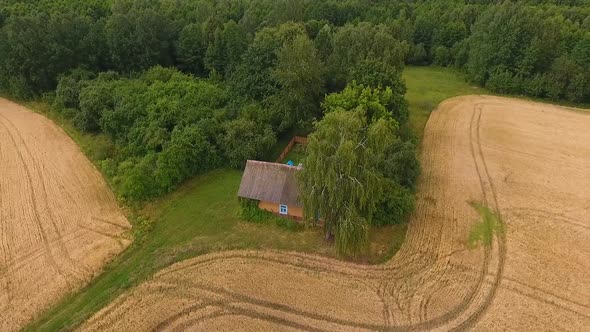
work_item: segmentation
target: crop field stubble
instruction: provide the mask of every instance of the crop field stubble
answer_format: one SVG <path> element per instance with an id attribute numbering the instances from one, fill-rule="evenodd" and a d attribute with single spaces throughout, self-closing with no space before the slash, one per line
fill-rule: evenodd
<path id="1" fill-rule="evenodd" d="M 131 227 L 118 205 L 115 198 L 100 174 L 86 158 L 75 143 L 57 126 L 44 117 L 0 97 L 0 331 L 16 331 L 67 293 L 85 285 L 99 272 L 104 263 L 123 250 L 131 241 L 124 235 Z"/>
<path id="2" fill-rule="evenodd" d="M 472 328 L 479 330 L 582 330 L 590 325 L 590 228 L 589 210 L 590 184 L 590 115 L 555 106 L 499 97 L 465 96 L 444 101 L 431 116 L 426 128 L 421 155 L 423 171 L 417 202 L 417 210 L 410 223 L 407 240 L 396 256 L 389 262 L 376 266 L 357 265 L 322 257 L 291 252 L 253 251 L 234 251 L 209 254 L 176 264 L 156 274 L 151 280 L 124 294 L 85 323 L 81 330 L 215 329 L 334 330 L 444 330 Z M 504 233 L 495 235 L 493 245 L 467 250 L 467 238 L 479 215 L 470 205 L 472 201 L 480 202 L 497 212 L 504 224 Z"/>

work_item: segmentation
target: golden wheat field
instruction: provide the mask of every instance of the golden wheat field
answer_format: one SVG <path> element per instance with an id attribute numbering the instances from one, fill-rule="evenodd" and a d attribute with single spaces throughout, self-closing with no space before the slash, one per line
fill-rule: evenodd
<path id="1" fill-rule="evenodd" d="M 582 331 L 590 325 L 590 115 L 560 107 L 500 97 L 466 96 L 446 100 L 432 114 L 427 124 L 421 152 L 422 170 L 416 213 L 411 220 L 406 243 L 391 261 L 379 266 L 356 265 L 322 257 L 289 252 L 235 251 L 205 255 L 176 264 L 156 274 L 152 279 L 123 295 L 94 316 L 83 326 L 83 330 L 307 330 L 454 330 L 458 329 L 531 331 L 552 330 Z M 496 233 L 492 245 L 468 249 L 467 238 L 480 215 L 469 205 L 469 201 L 477 201 L 495 210 L 502 220 L 504 231 Z"/>
<path id="2" fill-rule="evenodd" d="M 0 331 L 12 331 L 17 330 L 65 294 L 81 287 L 99 272 L 104 263 L 123 250 L 131 242 L 122 235 L 131 227 L 118 207 L 117 201 L 99 173 L 85 157 L 78 147 L 60 128 L 44 117 L 11 102 L 0 98 Z"/>

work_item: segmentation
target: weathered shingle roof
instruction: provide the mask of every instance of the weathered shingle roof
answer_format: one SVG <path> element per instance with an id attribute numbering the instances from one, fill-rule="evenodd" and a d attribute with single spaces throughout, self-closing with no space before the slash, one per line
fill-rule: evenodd
<path id="1" fill-rule="evenodd" d="M 248 160 L 243 174 L 238 194 L 239 198 L 240 197 L 294 206 L 301 206 L 298 202 L 299 189 L 296 177 L 296 173 L 300 168 L 277 163 Z"/>

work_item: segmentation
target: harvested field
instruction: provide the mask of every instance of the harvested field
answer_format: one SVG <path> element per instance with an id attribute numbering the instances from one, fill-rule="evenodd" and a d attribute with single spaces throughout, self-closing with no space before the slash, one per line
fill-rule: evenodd
<path id="1" fill-rule="evenodd" d="M 104 182 L 100 174 L 84 156 L 77 146 L 62 130 L 46 118 L 9 101 L 0 98 L 0 331 L 16 331 L 65 294 L 86 284 L 99 272 L 104 263 L 125 248 L 131 242 L 123 236 L 131 227 L 118 207 L 115 197 Z"/>
<path id="2" fill-rule="evenodd" d="M 590 147 L 590 115 L 555 106 L 505 98 L 481 96 L 465 96 L 444 101 L 429 119 L 424 136 L 421 159 L 423 170 L 415 215 L 410 224 L 406 242 L 392 261 L 378 266 L 356 265 L 322 257 L 289 252 L 235 251 L 205 255 L 176 264 L 158 273 L 149 281 L 123 295 L 87 321 L 82 330 L 237 330 L 456 330 L 583 330 L 590 326 Z M 477 201 L 497 211 L 503 221 L 505 232 L 497 234 L 492 245 L 468 250 L 467 241 L 470 231 L 479 218 L 469 201 Z"/>

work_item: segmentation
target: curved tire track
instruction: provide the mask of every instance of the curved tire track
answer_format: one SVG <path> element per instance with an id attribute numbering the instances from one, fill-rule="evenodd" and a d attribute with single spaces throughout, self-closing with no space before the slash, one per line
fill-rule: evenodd
<path id="1" fill-rule="evenodd" d="M 104 262 L 127 245 L 118 238 L 128 224 L 118 207 L 115 199 L 97 171 L 65 133 L 47 119 L 0 97 L 0 212 L 0 250 L 0 281 L 7 294 L 7 300 L 0 312 L 0 331 L 15 331 L 66 293 L 85 285 Z M 106 221 L 99 231 L 89 231 L 95 218 Z M 0 294 L 0 307 L 4 304 Z"/>

